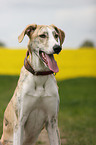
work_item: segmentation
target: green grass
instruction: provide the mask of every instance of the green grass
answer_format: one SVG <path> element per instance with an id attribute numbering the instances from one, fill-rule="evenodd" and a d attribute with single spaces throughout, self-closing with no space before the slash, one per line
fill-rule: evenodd
<path id="1" fill-rule="evenodd" d="M 60 86 L 59 92 L 61 101 L 60 105 L 59 120 L 59 125 L 62 130 L 62 137 L 66 139 L 66 141 L 65 145 L 96 145 L 96 78 L 80 78 L 76 79 L 72 79 L 59 82 L 58 81 L 59 88 Z"/>
<path id="2" fill-rule="evenodd" d="M 96 78 L 75 78 L 77 79 L 72 79 L 61 81 L 58 82 L 60 98 L 60 102 L 59 121 L 59 125 L 61 134 L 62 144 L 63 145 L 96 145 Z M 3 114 L 6 107 L 6 106 L 11 98 L 17 83 L 18 77 L 19 76 L 0 76 L 0 137 L 2 133 L 2 128 Z"/>
<path id="3" fill-rule="evenodd" d="M 0 137 L 2 133 L 2 129 L 3 117 L 5 109 L 12 96 L 16 86 L 18 78 L 20 77 L 17 76 L 0 76 Z"/>

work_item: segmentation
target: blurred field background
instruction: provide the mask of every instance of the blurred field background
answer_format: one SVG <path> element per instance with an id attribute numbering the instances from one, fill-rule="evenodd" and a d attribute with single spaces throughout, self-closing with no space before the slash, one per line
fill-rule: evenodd
<path id="1" fill-rule="evenodd" d="M 56 75 L 57 82 L 59 87 L 60 101 L 59 121 L 59 125 L 61 136 L 62 145 L 95 145 L 96 143 L 96 49 L 92 49 L 82 48 L 84 49 L 68 50 L 64 49 L 59 55 L 55 55 L 56 60 L 58 64 L 60 71 Z M 2 127 L 3 117 L 4 111 L 14 92 L 19 76 L 22 65 L 23 67 L 24 60 L 26 53 L 26 49 L 11 49 L 1 48 L 0 51 L 0 137 L 2 133 Z M 39 140 L 36 145 L 42 144 L 42 145 L 46 144 L 47 145 L 44 141 Z"/>
<path id="2" fill-rule="evenodd" d="M 69 50 L 62 50 L 62 51 L 59 55 L 55 55 L 55 58 L 59 67 L 60 72 L 56 74 L 56 79 L 59 80 L 72 78 L 79 77 L 96 77 L 96 49 L 81 48 L 83 49 Z M 0 74 L 9 75 L 19 75 L 20 73 L 21 67 L 23 66 L 25 55 L 26 57 L 26 49 L 3 49 L 1 46 L 0 53 Z"/>

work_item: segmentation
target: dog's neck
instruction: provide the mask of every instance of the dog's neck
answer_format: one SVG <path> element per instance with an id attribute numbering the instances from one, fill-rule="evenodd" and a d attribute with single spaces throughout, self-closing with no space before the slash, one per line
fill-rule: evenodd
<path id="1" fill-rule="evenodd" d="M 29 60 L 32 66 L 35 71 L 49 71 L 48 67 L 46 67 L 42 60 L 41 60 L 37 54 L 33 51 L 32 53 L 29 53 Z"/>

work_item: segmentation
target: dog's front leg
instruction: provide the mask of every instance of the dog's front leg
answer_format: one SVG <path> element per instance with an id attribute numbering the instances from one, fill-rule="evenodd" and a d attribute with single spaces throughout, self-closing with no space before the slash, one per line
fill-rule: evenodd
<path id="1" fill-rule="evenodd" d="M 51 116 L 50 120 L 49 118 L 47 123 L 46 125 L 46 128 L 48 133 L 50 144 L 51 145 L 61 145 L 60 140 L 59 130 L 58 127 L 57 122 L 57 118 L 53 116 L 52 118 Z"/>
<path id="2" fill-rule="evenodd" d="M 16 123 L 14 130 L 14 136 L 13 141 L 13 145 L 22 145 L 23 143 L 23 137 L 24 129 L 24 125 L 26 121 L 28 116 L 21 116 L 21 118 L 19 120 L 18 126 Z"/>
<path id="3" fill-rule="evenodd" d="M 18 128 L 18 130 L 17 128 L 14 132 L 13 145 L 22 145 L 23 143 L 23 125 L 19 125 Z"/>
<path id="4" fill-rule="evenodd" d="M 26 111 L 27 108 L 22 107 L 24 106 L 22 102 L 21 104 L 21 108 L 20 111 L 19 115 L 20 113 L 18 120 L 18 121 L 14 126 L 14 132 L 13 145 L 23 145 L 23 140 L 24 130 L 24 126 L 29 114 L 30 113 L 24 113 L 28 111 Z"/>

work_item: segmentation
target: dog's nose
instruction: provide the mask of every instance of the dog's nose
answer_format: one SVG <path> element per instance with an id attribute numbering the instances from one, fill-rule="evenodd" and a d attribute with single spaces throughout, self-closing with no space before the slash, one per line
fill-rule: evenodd
<path id="1" fill-rule="evenodd" d="M 62 50 L 61 46 L 57 45 L 55 45 L 54 44 L 53 49 L 56 54 L 60 54 L 58 53 Z"/>

